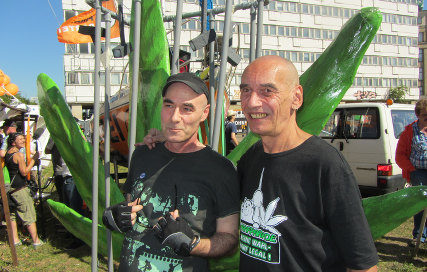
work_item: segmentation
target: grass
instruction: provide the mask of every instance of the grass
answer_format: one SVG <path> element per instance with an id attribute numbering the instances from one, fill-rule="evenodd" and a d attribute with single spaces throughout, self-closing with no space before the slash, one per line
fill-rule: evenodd
<path id="1" fill-rule="evenodd" d="M 84 245 L 76 249 L 68 250 L 66 249 L 73 241 L 65 230 L 55 218 L 51 214 L 47 206 L 44 205 L 45 225 L 45 236 L 43 237 L 46 244 L 36 250 L 32 248 L 29 241 L 17 247 L 18 263 L 17 267 L 13 266 L 9 247 L 7 241 L 7 233 L 5 227 L 0 228 L 0 272 L 13 272 L 68 271 L 74 272 L 91 270 L 91 250 L 89 246 Z M 427 271 L 427 244 L 422 244 L 418 252 L 418 256 L 412 259 L 412 255 L 413 248 L 408 246 L 411 236 L 413 219 L 409 219 L 403 224 L 380 239 L 375 242 L 380 260 L 378 265 L 380 271 L 418 272 Z M 105 257 L 99 256 L 98 271 L 108 271 L 107 266 L 107 261 Z M 48 168 L 43 174 L 43 179 L 45 180 L 52 175 L 52 169 Z M 57 196 L 52 185 L 46 190 L 52 192 L 52 198 L 57 199 Z M 28 238 L 28 234 L 20 233 L 20 238 Z M 39 234 L 41 231 L 41 221 L 39 218 L 38 223 Z M 120 168 L 118 172 L 125 172 L 126 168 Z M 115 263 L 115 272 L 119 264 Z M 25 231 L 22 227 L 21 230 Z"/>

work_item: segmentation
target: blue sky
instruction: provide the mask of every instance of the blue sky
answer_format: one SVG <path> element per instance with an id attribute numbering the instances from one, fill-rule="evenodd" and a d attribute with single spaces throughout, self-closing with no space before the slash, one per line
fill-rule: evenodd
<path id="1" fill-rule="evenodd" d="M 36 78 L 39 73 L 45 73 L 51 77 L 63 92 L 64 83 L 63 62 L 64 44 L 57 42 L 56 30 L 63 21 L 62 3 L 61 0 L 50 0 L 53 10 L 56 13 L 57 19 L 49 6 L 49 0 L 42 1 L 38 0 L 25 1 L 3 0 L 2 5 L 0 20 L 2 38 L 0 45 L 0 69 L 11 78 L 11 82 L 18 85 L 20 94 L 28 98 L 37 96 Z M 427 0 L 424 0 L 424 10 L 427 6 Z"/>
<path id="2" fill-rule="evenodd" d="M 50 0 L 52 7 L 58 18 L 57 20 L 52 11 L 47 0 L 40 1 L 38 0 L 24 1 L 2 0 L 0 22 L 1 27 L 0 58 L 0 69 L 11 78 L 11 82 L 16 84 L 19 88 L 19 93 L 28 98 L 37 96 L 37 90 L 36 81 L 38 73 L 47 73 L 58 85 L 62 92 L 64 83 L 63 64 L 64 44 L 57 42 L 56 29 L 59 27 L 58 20 L 61 24 L 63 20 L 62 5 L 61 0 Z"/>

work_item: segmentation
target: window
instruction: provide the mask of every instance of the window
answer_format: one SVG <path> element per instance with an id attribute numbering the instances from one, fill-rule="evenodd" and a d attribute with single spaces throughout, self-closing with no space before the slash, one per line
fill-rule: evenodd
<path id="1" fill-rule="evenodd" d="M 123 84 L 123 86 L 128 84 L 128 75 L 129 74 L 125 73 L 121 76 L 123 76 L 122 86 Z"/>
<path id="2" fill-rule="evenodd" d="M 276 35 L 277 30 L 276 32 L 276 26 L 274 25 L 270 25 L 269 30 L 270 28 L 270 30 L 269 34 L 272 35 Z"/>
<path id="3" fill-rule="evenodd" d="M 309 9 L 307 4 L 302 4 L 302 13 L 307 14 L 309 14 Z"/>
<path id="4" fill-rule="evenodd" d="M 91 76 L 91 73 L 81 73 L 81 84 L 91 84 L 90 80 Z"/>
<path id="5" fill-rule="evenodd" d="M 269 31 L 269 26 L 268 25 L 264 25 L 264 30 L 262 34 L 267 35 L 268 35 Z"/>
<path id="6" fill-rule="evenodd" d="M 78 77 L 78 73 L 76 72 L 68 72 L 68 84 L 79 84 Z"/>
<path id="7" fill-rule="evenodd" d="M 391 110 L 393 127 L 395 137 L 396 137 L 397 140 L 400 136 L 406 125 L 410 124 L 412 121 L 417 119 L 413 110 Z"/>
<path id="8" fill-rule="evenodd" d="M 120 73 L 111 73 L 111 84 L 114 85 L 120 85 Z"/>
<path id="9" fill-rule="evenodd" d="M 65 21 L 73 17 L 74 15 L 75 17 L 75 11 L 73 10 L 66 10 L 65 13 Z"/>
<path id="10" fill-rule="evenodd" d="M 245 34 L 249 34 L 250 32 L 250 28 L 248 23 L 243 23 L 242 26 L 242 33 Z"/>
<path id="11" fill-rule="evenodd" d="M 77 45 L 75 44 L 66 44 L 66 52 L 69 53 L 77 53 Z"/>
<path id="12" fill-rule="evenodd" d="M 354 108 L 345 110 L 345 116 L 343 124 L 342 137 L 349 139 L 378 139 L 380 135 L 379 134 L 378 109 L 374 108 L 370 108 Z"/>
<path id="13" fill-rule="evenodd" d="M 105 84 L 105 72 L 100 72 L 100 85 L 104 86 Z"/>
<path id="14" fill-rule="evenodd" d="M 328 138 L 330 139 L 339 134 L 338 133 L 339 126 L 338 126 L 342 111 L 341 110 L 337 110 L 335 111 L 334 111 L 328 121 L 324 127 L 324 129 L 320 132 L 319 136 L 323 138 Z"/>
<path id="15" fill-rule="evenodd" d="M 310 60 L 310 54 L 308 53 L 303 53 L 303 61 L 305 62 L 309 62 Z"/>
<path id="16" fill-rule="evenodd" d="M 309 29 L 307 28 L 303 28 L 303 37 L 305 38 L 309 38 Z"/>
<path id="17" fill-rule="evenodd" d="M 249 59 L 250 55 L 250 50 L 248 49 L 242 49 L 242 57 L 246 59 Z"/>
<path id="18" fill-rule="evenodd" d="M 88 54 L 89 52 L 88 44 L 87 43 L 83 43 L 79 45 L 80 47 L 80 53 L 83 54 Z"/>
<path id="19" fill-rule="evenodd" d="M 282 26 L 278 26 L 278 35 L 283 36 L 284 36 L 284 27 Z"/>

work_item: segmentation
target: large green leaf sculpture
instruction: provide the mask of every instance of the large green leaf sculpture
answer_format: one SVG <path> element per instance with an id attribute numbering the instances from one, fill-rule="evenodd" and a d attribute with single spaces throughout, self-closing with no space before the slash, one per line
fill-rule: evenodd
<path id="1" fill-rule="evenodd" d="M 141 2 L 140 48 L 139 55 L 138 88 L 137 125 L 136 142 L 142 142 L 143 138 L 147 133 L 149 129 L 154 128 L 160 129 L 161 125 L 160 120 L 160 114 L 162 102 L 162 95 L 161 91 L 170 73 L 169 52 L 169 48 L 161 12 L 160 0 L 145 0 Z M 133 41 L 134 29 L 131 27 L 130 40 Z M 133 25 L 134 16 L 133 15 L 134 9 L 132 8 L 131 24 Z M 132 57 L 130 57 L 130 67 L 132 67 Z M 130 70 L 131 75 L 136 71 Z"/>
<path id="2" fill-rule="evenodd" d="M 376 8 L 365 8 L 346 23 L 336 39 L 313 65 L 299 78 L 304 90 L 304 105 L 297 114 L 297 121 L 301 128 L 310 133 L 318 134 L 352 83 L 358 67 L 381 22 L 381 13 Z M 138 100 L 137 142 L 141 141 L 148 130 L 153 127 L 160 128 L 161 88 L 169 74 L 168 47 L 158 0 L 143 0 L 142 4 L 141 45 L 139 56 L 141 68 L 138 72 L 139 89 Z M 56 85 L 48 76 L 40 74 L 37 81 L 41 113 L 45 119 L 47 127 L 72 173 L 79 192 L 91 208 L 92 148 L 84 139 Z M 364 199 L 363 205 L 374 239 L 381 237 L 427 205 L 427 186 L 410 188 L 386 195 Z M 91 241 L 91 221 L 62 204 L 49 199 L 48 203 L 53 213 L 69 231 L 90 245 Z M 210 261 L 210 268 L 214 271 L 236 270 L 238 266 L 238 251 L 233 257 Z M 259 138 L 251 132 L 228 157 L 236 164 L 242 154 Z M 103 167 L 100 163 L 99 170 L 99 216 L 103 213 L 105 198 Z M 124 200 L 116 184 L 111 181 L 111 203 L 117 203 Z M 105 226 L 99 225 L 99 247 L 101 254 L 106 254 Z M 121 234 L 113 233 L 114 257 L 118 258 L 123 238 Z"/>
<path id="3" fill-rule="evenodd" d="M 62 157 L 71 171 L 78 191 L 89 207 L 92 207 L 92 187 L 93 151 L 91 145 L 87 142 L 63 98 L 56 83 L 45 74 L 40 74 L 37 79 L 38 93 L 40 108 L 40 114 L 44 117 L 47 128 L 57 147 Z M 101 222 L 102 214 L 105 208 L 105 187 L 104 168 L 102 163 L 99 163 L 99 171 L 98 186 L 99 194 L 98 198 L 99 208 L 99 222 Z M 110 178 L 110 188 L 111 186 L 110 198 L 112 203 L 116 203 L 124 201 L 124 197 L 114 182 Z"/>

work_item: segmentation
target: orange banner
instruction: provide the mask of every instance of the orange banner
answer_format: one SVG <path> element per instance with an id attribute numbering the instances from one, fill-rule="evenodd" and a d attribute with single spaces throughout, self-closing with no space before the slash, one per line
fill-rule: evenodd
<path id="1" fill-rule="evenodd" d="M 82 13 L 71 18 L 66 21 L 57 29 L 57 33 L 58 41 L 64 43 L 72 44 L 87 43 L 93 43 L 92 36 L 79 33 L 79 26 L 95 26 L 96 18 L 96 12 L 93 8 L 90 10 Z M 111 38 L 115 38 L 120 36 L 119 22 L 116 19 L 114 24 L 111 28 Z M 106 1 L 102 5 L 106 8 L 116 13 L 116 8 L 113 0 Z"/>

